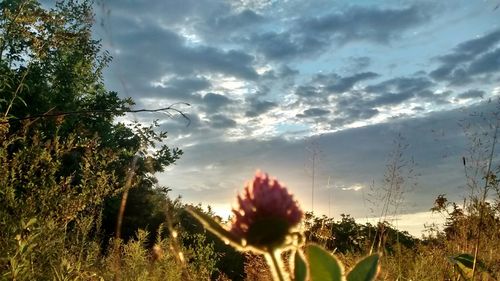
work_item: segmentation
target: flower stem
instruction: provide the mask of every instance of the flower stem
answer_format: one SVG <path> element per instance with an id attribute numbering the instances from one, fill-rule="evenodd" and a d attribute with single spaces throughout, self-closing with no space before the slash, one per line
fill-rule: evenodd
<path id="1" fill-rule="evenodd" d="M 270 250 L 269 252 L 265 254 L 265 257 L 267 262 L 270 267 L 274 281 L 288 281 L 289 279 L 287 276 L 286 272 L 285 272 L 281 261 L 280 252 L 279 250 Z"/>

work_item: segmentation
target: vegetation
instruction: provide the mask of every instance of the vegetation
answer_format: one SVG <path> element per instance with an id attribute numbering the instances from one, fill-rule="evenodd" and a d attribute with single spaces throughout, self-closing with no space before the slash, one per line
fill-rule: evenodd
<path id="1" fill-rule="evenodd" d="M 31 280 L 107 278 L 126 269 L 131 271 L 121 274 L 124 278 L 136 279 L 147 274 L 154 276 L 171 276 L 196 269 L 184 266 L 181 260 L 166 255 L 162 262 L 167 264 L 150 270 L 140 266 L 149 262 L 149 249 L 142 246 L 152 244 L 154 240 L 159 247 L 165 246 L 167 235 L 149 235 L 162 232 L 160 225 L 165 221 L 166 208 L 170 203 L 165 196 L 167 189 L 158 187 L 154 174 L 177 160 L 183 151 L 163 145 L 166 133 L 156 133 L 155 124 L 148 125 L 134 124 L 130 126 L 113 121 L 115 117 L 124 114 L 133 104 L 132 100 L 119 98 L 117 93 L 106 91 L 102 79 L 102 70 L 110 59 L 107 53 L 100 50 L 99 42 L 91 38 L 93 18 L 91 1 L 63 1 L 50 10 L 43 9 L 37 1 L 13 1 L 0 2 L 0 82 L 0 175 L 1 187 L 0 192 L 0 268 L 2 279 L 15 280 Z M 178 242 L 179 247 L 186 250 L 186 258 L 207 266 L 200 277 L 209 276 L 214 269 L 200 259 L 216 260 L 210 251 L 201 255 L 197 252 L 211 247 L 202 237 L 196 237 L 197 245 L 204 245 L 194 251 Z M 129 198 L 134 207 L 146 212 L 126 213 L 123 225 L 118 230 L 123 230 L 123 235 L 117 234 L 115 228 L 121 197 L 129 189 L 133 189 Z M 137 232 L 140 226 L 149 231 Z"/>
<path id="2" fill-rule="evenodd" d="M 300 219 L 288 217 L 293 223 L 282 225 L 283 234 L 293 234 L 296 243 L 276 255 L 274 250 L 286 244 L 282 237 L 271 237 L 266 233 L 239 231 L 258 253 L 241 252 L 249 247 L 230 235 L 212 211 L 204 212 L 200 206 L 189 206 L 169 197 L 170 188 L 159 186 L 155 176 L 182 156 L 182 150 L 165 146 L 167 134 L 156 130 L 157 124 L 122 124 L 115 119 L 133 109 L 133 101 L 105 89 L 101 73 L 111 58 L 92 37 L 93 15 L 91 1 L 64 1 L 47 11 L 35 0 L 3 0 L 0 6 L 0 280 L 268 280 L 279 275 L 284 278 L 289 275 L 301 281 L 307 275 L 315 280 L 327 280 L 342 275 L 341 263 L 352 272 L 346 274 L 349 280 L 361 280 L 360 273 L 373 278 L 378 263 L 381 269 L 376 280 L 500 280 L 500 216 L 500 180 L 496 146 L 498 131 L 500 106 L 492 116 L 473 115 L 470 123 L 462 123 L 471 148 L 463 162 L 469 192 L 463 204 L 448 201 L 444 194 L 437 198 L 431 210 L 442 213 L 448 218 L 444 230 L 429 229 L 428 236 L 418 239 L 382 220 L 376 225 L 356 223 L 348 214 L 338 220 L 307 213 Z M 383 215 L 397 214 L 407 185 L 413 186 L 414 174 L 399 169 L 412 165 L 401 157 L 405 145 L 398 139 L 386 176 L 386 180 L 377 197 L 383 206 Z M 215 233 L 205 231 L 204 227 L 192 214 L 213 229 Z M 228 237 L 234 248 L 219 239 L 222 233 Z M 254 229 L 265 229 L 265 224 Z"/>

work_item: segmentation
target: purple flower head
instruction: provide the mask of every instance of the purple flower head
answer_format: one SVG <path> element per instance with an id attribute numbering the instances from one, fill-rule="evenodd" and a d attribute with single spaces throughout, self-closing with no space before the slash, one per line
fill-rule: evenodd
<path id="1" fill-rule="evenodd" d="M 273 247 L 278 246 L 284 242 L 286 236 L 294 226 L 295 226 L 301 221 L 303 214 L 299 207 L 297 202 L 284 186 L 274 179 L 270 179 L 267 174 L 257 171 L 253 181 L 246 184 L 242 194 L 238 195 L 237 200 L 237 205 L 233 210 L 234 216 L 232 220 L 231 233 L 243 239 L 250 245 L 258 247 Z"/>

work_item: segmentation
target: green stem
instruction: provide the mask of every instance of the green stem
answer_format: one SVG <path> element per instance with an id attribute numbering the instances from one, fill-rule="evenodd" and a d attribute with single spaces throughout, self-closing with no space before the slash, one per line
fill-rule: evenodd
<path id="1" fill-rule="evenodd" d="M 280 258 L 280 251 L 278 250 L 270 250 L 269 252 L 265 254 L 265 257 L 268 264 L 270 266 L 273 277 L 274 280 L 279 281 L 288 281 L 289 279 L 284 271 Z"/>

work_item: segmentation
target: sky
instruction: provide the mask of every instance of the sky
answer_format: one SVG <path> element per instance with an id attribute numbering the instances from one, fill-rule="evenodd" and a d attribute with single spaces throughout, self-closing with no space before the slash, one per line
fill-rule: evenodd
<path id="1" fill-rule="evenodd" d="M 197 0 L 155 0 L 145 1 L 105 0 L 97 4 L 95 35 L 114 58 L 104 74 L 107 88 L 136 101 L 136 107 L 152 109 L 173 105 L 189 117 L 189 124 L 182 116 L 157 113 L 127 115 L 125 119 L 148 123 L 158 118 L 161 129 L 168 132 L 167 145 L 183 149 L 184 154 L 177 163 L 158 176 L 160 184 L 172 188 L 171 196 L 182 196 L 184 202 L 210 204 L 218 214 L 227 217 L 238 193 L 259 168 L 286 184 L 304 210 L 337 218 L 343 213 L 365 221 L 380 216 L 388 165 L 400 161 L 399 175 L 403 178 L 400 200 L 393 204 L 400 218 L 395 224 L 419 237 L 425 223 L 443 220 L 442 216 L 428 214 L 439 193 L 459 203 L 468 193 L 462 157 L 469 159 L 470 135 L 482 120 L 470 116 L 476 112 L 482 113 L 487 122 L 492 120 L 488 112 L 499 110 L 497 100 L 500 95 L 500 14 L 499 1 L 405 1 Z"/>

